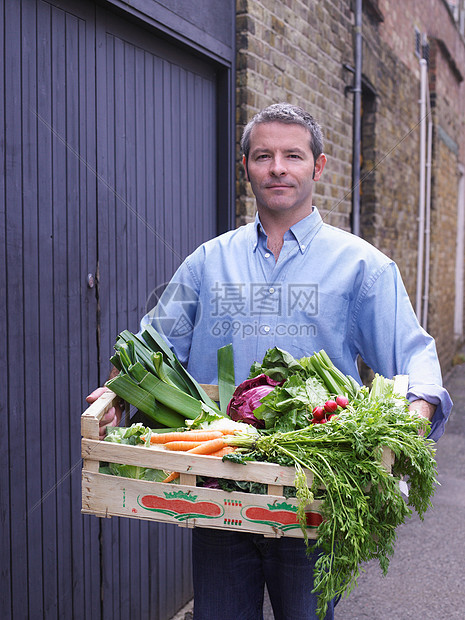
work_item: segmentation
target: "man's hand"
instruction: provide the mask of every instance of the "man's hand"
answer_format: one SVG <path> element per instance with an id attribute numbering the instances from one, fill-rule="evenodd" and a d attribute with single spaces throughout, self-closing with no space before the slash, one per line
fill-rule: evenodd
<path id="1" fill-rule="evenodd" d="M 122 409 L 119 404 L 115 406 L 110 408 L 101 419 L 99 422 L 99 437 L 102 441 L 105 438 L 107 426 L 117 426 L 121 419 L 122 413 Z M 97 400 L 108 388 L 104 387 L 99 387 L 86 397 L 86 401 L 91 404 Z"/>
<path id="2" fill-rule="evenodd" d="M 422 399 L 417 399 L 419 400 L 412 401 L 409 406 L 409 410 L 414 413 L 431 421 L 436 410 L 436 406 Z M 422 436 L 425 433 L 421 432 Z"/>

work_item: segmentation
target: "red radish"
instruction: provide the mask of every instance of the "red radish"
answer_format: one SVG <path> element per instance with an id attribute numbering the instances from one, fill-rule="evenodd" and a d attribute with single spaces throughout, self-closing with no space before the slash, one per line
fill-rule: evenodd
<path id="1" fill-rule="evenodd" d="M 336 403 L 342 408 L 346 408 L 349 402 L 348 398 L 346 396 L 338 395 L 336 399 Z"/>
<path id="2" fill-rule="evenodd" d="M 325 416 L 325 411 L 324 407 L 320 406 L 313 408 L 313 418 L 318 421 L 323 419 Z"/>
<path id="3" fill-rule="evenodd" d="M 339 417 L 338 415 L 334 414 L 330 414 L 329 416 L 328 414 L 327 421 L 337 420 Z"/>
<path id="4" fill-rule="evenodd" d="M 334 413 L 337 409 L 338 405 L 336 401 L 332 400 L 328 400 L 325 404 L 324 406 L 324 410 L 328 413 Z"/>
<path id="5" fill-rule="evenodd" d="M 325 418 L 322 419 L 318 422 L 321 424 L 327 423 L 329 421 Z"/>

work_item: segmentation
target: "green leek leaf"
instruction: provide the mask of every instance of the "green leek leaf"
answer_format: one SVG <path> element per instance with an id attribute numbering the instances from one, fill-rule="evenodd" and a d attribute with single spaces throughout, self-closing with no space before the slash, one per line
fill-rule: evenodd
<path id="1" fill-rule="evenodd" d="M 234 359 L 232 343 L 218 349 L 217 353 L 218 367 L 218 381 L 219 395 L 220 411 L 226 414 L 227 407 L 232 397 L 235 390 L 235 380 Z"/>

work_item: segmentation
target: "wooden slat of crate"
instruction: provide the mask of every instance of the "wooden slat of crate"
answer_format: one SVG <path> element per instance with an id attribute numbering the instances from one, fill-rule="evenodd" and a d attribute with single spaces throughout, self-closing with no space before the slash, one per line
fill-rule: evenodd
<path id="1" fill-rule="evenodd" d="M 294 486 L 295 469 L 271 463 L 250 463 L 243 465 L 227 462 L 207 456 L 175 453 L 158 446 L 150 448 L 98 441 L 98 422 L 107 410 L 120 400 L 113 392 L 107 391 L 83 413 L 81 422 L 83 467 L 82 476 L 82 512 L 102 517 L 120 516 L 174 523 L 178 525 L 191 527 L 198 526 L 262 533 L 271 537 L 287 536 L 302 537 L 303 533 L 296 520 L 296 499 L 286 500 L 283 495 L 283 486 Z M 158 497 L 157 502 L 168 502 L 172 493 L 185 493 L 196 498 L 196 502 L 223 505 L 221 516 L 214 518 L 198 515 L 192 516 L 149 510 L 138 503 L 138 498 L 148 496 Z M 173 485 L 126 478 L 98 473 L 100 461 L 140 466 L 180 472 L 181 484 Z M 196 475 L 268 484 L 268 495 L 228 492 L 196 486 Z M 317 525 L 321 519 L 319 512 L 320 502 L 316 502 L 308 509 L 309 519 Z M 212 398 L 217 397 L 217 386 L 203 386 Z M 316 538 L 316 525 L 306 529 L 309 538 Z M 307 472 L 308 485 L 313 481 L 311 473 Z M 275 508 L 277 501 L 280 506 Z"/>
<path id="2" fill-rule="evenodd" d="M 176 524 L 185 527 L 203 527 L 261 533 L 267 536 L 279 537 L 283 535 L 298 537 L 302 537 L 302 532 L 296 515 L 297 499 L 285 499 L 281 495 L 277 496 L 225 491 L 184 485 L 171 485 L 141 480 L 136 480 L 83 471 L 83 512 L 101 516 L 116 516 L 138 518 Z M 316 528 L 322 519 L 319 510 L 322 502 L 316 501 L 308 509 L 308 519 L 313 525 L 308 528 L 308 536 L 312 538 L 316 537 Z"/>
<path id="3" fill-rule="evenodd" d="M 296 499 L 284 499 L 282 486 L 294 486 L 295 469 L 271 463 L 249 463 L 241 465 L 206 456 L 175 453 L 159 447 L 131 446 L 98 441 L 98 421 L 119 399 L 113 392 L 107 391 L 83 413 L 81 422 L 83 467 L 82 478 L 82 511 L 99 516 L 122 516 L 174 523 L 189 527 L 200 526 L 262 533 L 267 536 L 285 536 L 303 537 L 303 533 L 296 521 L 295 515 Z M 126 478 L 98 473 L 100 461 L 132 465 L 180 472 L 180 486 Z M 196 475 L 264 483 L 268 485 L 268 495 L 235 492 L 229 493 L 220 490 L 196 487 Z M 322 502 L 316 501 L 308 507 L 308 520 L 315 525 L 307 528 L 308 538 L 316 538 L 316 526 L 321 519 L 319 512 Z M 401 396 L 406 395 L 409 377 L 401 375 L 395 378 L 395 392 Z M 395 458 L 392 451 L 383 448 L 382 464 L 390 472 Z M 216 506 L 217 516 L 207 515 L 196 512 L 199 503 L 203 505 Z M 194 513 L 177 512 L 167 506 L 186 506 L 186 501 L 194 507 Z M 218 399 L 218 386 L 203 385 L 210 398 Z M 312 474 L 306 471 L 308 484 L 312 484 Z M 143 505 L 152 501 L 152 509 Z"/>
<path id="4" fill-rule="evenodd" d="M 224 462 L 220 459 L 209 456 L 199 455 L 191 455 L 181 452 L 175 452 L 159 447 L 134 446 L 91 440 L 83 438 L 82 443 L 82 457 L 86 460 L 94 460 L 138 466 L 190 474 L 245 481 L 276 485 L 293 485 L 295 471 L 293 467 L 286 467 L 271 463 L 254 462 L 243 465 L 230 462 Z M 313 478 L 311 472 L 307 472 L 308 484 L 312 484 Z"/>

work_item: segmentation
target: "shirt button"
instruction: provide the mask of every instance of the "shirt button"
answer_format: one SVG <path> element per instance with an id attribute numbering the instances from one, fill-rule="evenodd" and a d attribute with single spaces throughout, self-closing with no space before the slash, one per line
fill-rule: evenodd
<path id="1" fill-rule="evenodd" d="M 266 325 L 267 326 L 263 326 L 265 327 L 263 328 L 265 332 L 269 332 L 270 331 L 270 327 Z"/>
<path id="2" fill-rule="evenodd" d="M 264 255 L 265 258 L 269 258 L 270 257 L 270 253 L 268 252 L 267 251 Z"/>
<path id="3" fill-rule="evenodd" d="M 272 287 L 269 288 L 269 293 L 272 294 L 275 292 L 275 289 Z"/>
<path id="4" fill-rule="evenodd" d="M 301 245 L 301 249 L 303 252 L 306 248 L 306 246 L 305 245 Z"/>

